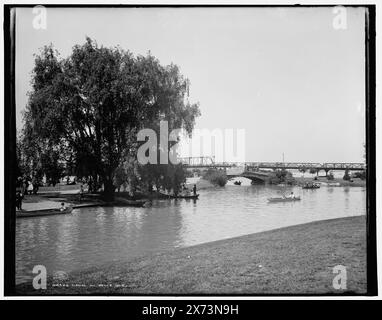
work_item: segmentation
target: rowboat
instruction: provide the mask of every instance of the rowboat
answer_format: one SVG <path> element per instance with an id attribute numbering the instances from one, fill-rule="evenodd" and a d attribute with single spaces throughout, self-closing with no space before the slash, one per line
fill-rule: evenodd
<path id="1" fill-rule="evenodd" d="M 302 186 L 302 189 L 316 189 L 320 188 L 320 185 L 316 184 L 314 185 L 308 185 Z"/>
<path id="2" fill-rule="evenodd" d="M 334 186 L 340 186 L 342 185 L 338 182 L 334 183 L 327 183 L 327 186 L 333 187 Z"/>
<path id="3" fill-rule="evenodd" d="M 195 194 L 197 195 L 182 195 L 174 196 L 175 199 L 198 199 L 199 195 L 200 194 Z"/>
<path id="4" fill-rule="evenodd" d="M 114 206 L 122 206 L 139 207 L 143 207 L 146 203 L 148 201 L 141 199 L 143 200 L 132 200 L 121 198 L 116 198 L 115 201 L 109 203 L 109 205 Z"/>
<path id="5" fill-rule="evenodd" d="M 191 194 L 189 195 L 176 195 L 178 196 L 172 195 L 167 195 L 166 194 L 167 198 L 172 199 L 198 199 L 199 195 L 200 194 L 193 195 L 195 194 Z"/>
<path id="6" fill-rule="evenodd" d="M 234 184 L 237 185 L 241 185 L 241 181 L 235 181 Z"/>
<path id="7" fill-rule="evenodd" d="M 16 216 L 17 218 L 26 217 L 48 216 L 52 215 L 67 214 L 71 213 L 73 211 L 73 207 L 67 207 L 66 209 L 61 211 L 60 208 L 54 209 L 43 209 L 39 210 L 21 211 L 16 211 Z"/>
<path id="8" fill-rule="evenodd" d="M 286 197 L 287 198 L 281 197 L 274 197 L 272 198 L 268 198 L 268 201 L 271 202 L 289 202 L 298 201 L 302 199 L 299 197 L 290 198 Z"/>
<path id="9" fill-rule="evenodd" d="M 174 194 L 170 194 L 160 193 L 161 197 L 164 199 L 198 199 L 199 195 L 199 194 L 180 194 L 176 196 Z"/>

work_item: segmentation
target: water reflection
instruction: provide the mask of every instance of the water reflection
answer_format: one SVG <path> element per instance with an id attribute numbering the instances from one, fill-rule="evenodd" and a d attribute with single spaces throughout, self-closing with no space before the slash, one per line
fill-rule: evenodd
<path id="1" fill-rule="evenodd" d="M 315 190 L 304 190 L 298 187 L 240 186 L 228 186 L 224 188 L 200 191 L 200 200 L 168 200 L 154 201 L 152 206 L 147 208 L 126 208 L 116 207 L 75 209 L 71 215 L 18 219 L 16 223 L 16 254 L 17 282 L 24 281 L 31 278 L 33 266 L 39 264 L 46 265 L 49 274 L 60 270 L 67 272 L 122 259 L 127 259 L 141 254 L 228 238 L 271 229 L 318 220 L 365 214 L 366 200 L 365 188 L 353 187 L 349 188 L 335 187 L 325 187 Z M 291 193 L 301 196 L 302 201 L 283 203 L 268 203 L 268 197 Z"/>

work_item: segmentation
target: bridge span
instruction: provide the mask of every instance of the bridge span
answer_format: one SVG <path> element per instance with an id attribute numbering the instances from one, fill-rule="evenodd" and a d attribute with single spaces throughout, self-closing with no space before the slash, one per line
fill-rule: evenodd
<path id="1" fill-rule="evenodd" d="M 215 162 L 213 157 L 187 157 L 178 159 L 186 168 L 223 168 L 244 167 L 246 171 L 254 171 L 264 169 L 293 169 L 303 171 L 315 170 L 315 172 L 323 170 L 327 172 L 333 170 L 338 170 L 361 171 L 366 170 L 366 163 L 324 163 L 302 162 L 246 162 L 242 163 L 236 162 Z"/>
<path id="2" fill-rule="evenodd" d="M 263 183 L 267 181 L 268 181 L 271 172 L 269 170 L 268 172 L 258 171 L 244 170 L 246 169 L 242 170 L 239 169 L 244 167 L 239 167 L 238 166 L 239 170 L 234 170 L 232 169 L 226 170 L 226 174 L 229 179 L 239 177 L 243 177 L 251 180 L 256 183 Z"/>

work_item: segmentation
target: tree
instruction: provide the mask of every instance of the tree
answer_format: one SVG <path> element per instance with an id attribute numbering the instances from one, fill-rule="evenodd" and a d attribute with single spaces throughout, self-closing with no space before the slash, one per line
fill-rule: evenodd
<path id="1" fill-rule="evenodd" d="M 109 200 L 113 200 L 115 171 L 128 157 L 136 157 L 135 153 L 137 145 L 136 133 L 143 128 L 156 128 L 163 119 L 169 121 L 169 128 L 184 128 L 188 134 L 191 134 L 196 117 L 200 114 L 198 104 L 191 104 L 185 101 L 188 82 L 180 73 L 177 65 L 162 66 L 156 58 L 151 55 L 134 57 L 133 54 L 120 48 L 106 48 L 87 37 L 84 45 L 76 45 L 68 58 L 62 60 L 52 46 L 44 47 L 40 55 L 36 56 L 33 72 L 32 87 L 25 116 L 26 131 L 31 132 L 42 142 L 60 148 L 67 147 L 74 156 L 78 174 L 91 175 L 94 184 L 103 183 L 105 196 Z"/>
<path id="2" fill-rule="evenodd" d="M 350 174 L 349 173 L 349 169 L 346 169 L 343 177 L 343 180 L 351 180 Z"/>
<path id="3" fill-rule="evenodd" d="M 176 196 L 181 189 L 181 187 L 186 180 L 186 170 L 182 164 L 173 164 L 169 163 L 167 164 L 154 164 L 138 165 L 138 171 L 141 178 L 140 183 L 143 188 L 149 191 L 153 191 L 153 186 L 157 190 L 163 189 L 169 192 L 173 192 Z"/>
<path id="4" fill-rule="evenodd" d="M 314 174 L 318 173 L 318 170 L 314 168 L 311 168 L 309 171 L 310 174 Z"/>
<path id="5" fill-rule="evenodd" d="M 304 175 L 307 170 L 308 169 L 304 166 L 303 166 L 299 168 L 299 170 L 302 174 L 303 178 L 304 176 Z"/>
<path id="6" fill-rule="evenodd" d="M 40 169 L 46 176 L 48 183 L 54 185 L 59 182 L 60 178 L 64 177 L 64 164 L 59 161 L 60 156 L 59 155 L 59 151 L 55 150 L 49 150 L 49 152 L 43 153 L 41 155 L 41 167 Z"/>
<path id="7" fill-rule="evenodd" d="M 113 184 L 118 190 L 118 192 L 120 191 L 120 187 L 125 184 L 126 184 L 128 180 L 128 176 L 126 171 L 123 166 L 118 166 L 115 171 L 114 175 L 114 179 Z"/>
<path id="8" fill-rule="evenodd" d="M 27 126 L 19 135 L 16 142 L 17 155 L 17 159 L 19 170 L 19 176 L 23 176 L 33 182 L 33 184 L 40 184 L 44 174 L 49 182 L 55 184 L 64 174 L 64 168 L 66 152 L 64 148 L 59 149 L 55 146 L 41 142 L 33 132 L 27 130 Z"/>
<path id="9" fill-rule="evenodd" d="M 330 180 L 334 180 L 334 175 L 332 171 L 329 171 L 327 175 L 327 179 Z"/>
<path id="10" fill-rule="evenodd" d="M 210 182 L 215 185 L 223 187 L 224 186 L 225 186 L 228 180 L 228 179 L 225 172 L 220 170 L 214 169 L 208 169 L 203 175 L 203 179 L 204 179 Z"/>
<path id="11" fill-rule="evenodd" d="M 361 171 L 355 172 L 353 176 L 355 177 L 353 178 L 358 178 L 362 180 L 365 180 L 366 178 L 366 171 L 365 170 Z"/>
<path id="12" fill-rule="evenodd" d="M 291 185 L 295 183 L 295 179 L 293 177 L 292 173 L 284 169 L 277 169 L 270 174 L 269 183 L 274 184 L 279 184 L 281 183 Z"/>

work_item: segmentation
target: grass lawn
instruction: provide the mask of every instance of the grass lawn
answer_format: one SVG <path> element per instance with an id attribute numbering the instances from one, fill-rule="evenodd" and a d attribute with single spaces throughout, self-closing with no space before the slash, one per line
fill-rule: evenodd
<path id="1" fill-rule="evenodd" d="M 366 221 L 365 216 L 352 217 L 321 221 L 224 240 L 142 256 L 125 262 L 120 262 L 71 273 L 66 280 L 48 279 L 48 290 L 34 290 L 30 284 L 22 284 L 16 287 L 19 294 L 54 294 L 58 295 L 73 294 L 227 294 L 360 294 L 366 293 Z M 332 268 L 337 265 L 344 265 L 347 271 L 347 290 L 335 290 L 332 285 L 334 276 Z"/>

